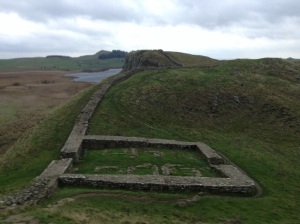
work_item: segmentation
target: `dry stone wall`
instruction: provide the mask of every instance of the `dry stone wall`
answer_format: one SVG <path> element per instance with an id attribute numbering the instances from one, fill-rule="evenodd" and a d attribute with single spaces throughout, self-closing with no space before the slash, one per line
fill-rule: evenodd
<path id="1" fill-rule="evenodd" d="M 256 193 L 256 189 L 251 180 L 243 181 L 237 179 L 229 178 L 191 177 L 168 176 L 158 175 L 94 175 L 72 174 L 65 174 L 59 177 L 59 181 L 60 185 L 75 186 L 81 186 L 102 189 L 124 189 L 128 190 L 151 191 L 157 191 L 180 192 L 186 191 L 191 192 L 204 192 L 221 194 L 222 193 L 230 193 L 246 195 L 253 195 Z"/>
<path id="2" fill-rule="evenodd" d="M 149 148 L 151 147 L 175 149 L 190 149 L 198 151 L 205 159 L 207 159 L 208 163 L 212 165 L 224 164 L 223 158 L 212 149 L 204 143 L 198 142 L 187 142 L 171 140 L 157 139 L 152 139 L 137 137 L 110 136 L 93 136 L 89 135 L 83 137 L 83 141 L 82 146 L 87 149 L 94 149 L 111 148 L 118 147 L 122 148 L 127 147 L 142 147 Z"/>
<path id="3" fill-rule="evenodd" d="M 134 70 L 128 72 L 119 74 L 119 75 L 112 77 L 93 94 L 91 98 L 82 111 L 78 117 L 76 121 L 72 131 L 67 140 L 61 151 L 61 158 L 73 158 L 76 162 L 80 158 L 81 154 L 82 145 L 81 145 L 84 134 L 85 135 L 88 128 L 89 121 L 98 104 L 103 100 L 104 96 L 111 86 L 120 82 L 129 77 L 135 73 L 142 70 Z"/>

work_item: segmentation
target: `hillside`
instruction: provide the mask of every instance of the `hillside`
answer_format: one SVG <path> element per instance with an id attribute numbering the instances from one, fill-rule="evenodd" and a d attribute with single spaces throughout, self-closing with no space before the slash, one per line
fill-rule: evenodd
<path id="1" fill-rule="evenodd" d="M 0 72 L 21 71 L 44 70 L 49 71 L 53 70 L 68 71 L 94 71 L 106 69 L 111 68 L 118 68 L 122 67 L 124 63 L 124 59 L 117 58 L 113 58 L 102 60 L 98 59 L 99 55 L 101 55 L 110 53 L 111 52 L 102 50 L 93 55 L 88 55 L 77 57 L 72 58 L 72 57 L 56 55 L 50 55 L 46 57 L 27 58 L 5 59 L 0 59 Z"/>
<path id="2" fill-rule="evenodd" d="M 109 110 L 108 105 L 104 106 L 106 102 L 116 107 L 110 109 L 117 111 L 113 113 L 121 113 L 111 118 L 106 116 L 106 120 L 117 119 L 119 123 L 123 118 L 122 113 L 126 114 L 155 126 L 167 127 L 173 124 L 177 126 L 201 128 L 245 133 L 263 140 L 269 138 L 286 140 L 293 137 L 295 139 L 299 136 L 300 106 L 298 99 L 299 95 L 300 73 L 299 65 L 279 59 L 263 59 L 259 60 L 239 60 L 219 62 L 219 66 L 200 68 L 173 68 L 162 70 L 153 70 L 141 72 L 129 80 L 119 85 L 120 90 L 115 89 L 107 96 L 112 98 L 103 103 L 103 110 Z M 104 124 L 102 120 L 97 123 L 93 122 L 92 129 L 98 129 L 108 133 L 110 128 L 102 128 Z M 124 124 L 125 131 L 129 131 L 128 126 Z M 174 126 L 167 129 L 171 133 Z M 119 127 L 112 127 L 120 131 Z M 154 131 L 155 134 L 160 134 Z"/>
<path id="3" fill-rule="evenodd" d="M 205 57 L 172 52 L 150 51 L 137 51 L 128 55 L 125 62 L 124 70 L 144 68 L 128 79 L 112 87 L 96 110 L 90 122 L 89 134 L 106 135 L 134 136 L 191 141 L 202 141 L 227 157 L 240 167 L 262 187 L 262 194 L 253 198 L 245 198 L 229 196 L 185 193 L 172 193 L 136 192 L 117 190 L 99 190 L 76 188 L 60 188 L 53 198 L 34 208 L 25 210 L 22 215 L 46 223 L 81 223 L 85 222 L 126 223 L 299 223 L 299 210 L 300 154 L 300 101 L 300 66 L 298 62 L 279 59 L 272 59 L 219 61 Z M 43 155 L 41 145 L 46 142 L 56 140 L 55 146 L 47 145 L 46 155 L 55 158 L 69 131 L 71 121 L 79 111 L 74 100 L 70 111 L 66 106 L 57 114 L 62 117 L 67 111 L 72 114 L 72 118 L 66 124 L 60 122 L 65 119 L 51 117 L 48 124 L 51 129 L 41 124 L 44 131 L 36 131 L 38 141 L 23 139 L 14 149 L 22 149 L 22 144 L 26 143 L 26 148 L 33 148 L 29 153 L 34 154 L 37 149 L 41 159 Z M 12 181 L 7 182 L 6 172 L 10 178 L 18 173 L 15 169 L 24 170 L 22 177 L 18 175 L 22 184 L 32 176 L 31 170 L 35 168 L 34 162 L 30 168 L 25 152 L 21 156 L 17 153 L 9 155 L 13 162 L 2 168 L 1 184 L 6 192 L 15 187 Z M 45 130 L 64 130 L 61 132 L 51 133 L 50 138 Z M 78 104 L 81 108 L 87 96 Z M 37 170 L 42 170 L 40 163 Z M 60 129 L 67 125 L 68 128 Z M 13 158 L 18 158 L 17 163 Z"/>

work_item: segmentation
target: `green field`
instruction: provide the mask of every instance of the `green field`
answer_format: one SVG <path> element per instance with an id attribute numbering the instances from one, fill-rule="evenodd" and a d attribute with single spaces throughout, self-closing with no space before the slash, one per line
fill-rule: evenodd
<path id="1" fill-rule="evenodd" d="M 299 64 L 278 59 L 262 59 L 260 60 L 238 60 L 221 62 L 215 67 L 168 69 L 145 71 L 137 74 L 110 89 L 91 120 L 89 134 L 136 136 L 192 141 L 202 141 L 223 154 L 240 167 L 262 187 L 263 193 L 259 197 L 249 198 L 228 196 L 195 194 L 188 193 L 176 194 L 71 188 L 60 188 L 52 198 L 33 208 L 15 211 L 16 214 L 38 220 L 42 223 L 247 223 L 299 223 L 300 203 L 299 191 L 300 175 L 300 144 L 299 139 L 300 101 Z M 40 127 L 42 131 L 37 128 L 35 138 L 24 138 L 15 145 L 15 153 L 10 153 L 1 169 L 0 181 L 2 193 L 20 187 L 40 172 L 50 160 L 58 158 L 59 151 L 70 131 L 77 113 L 89 95 L 87 93 L 84 98 L 78 98 L 70 105 L 62 108 L 55 116 L 50 116 Z M 93 170 L 98 165 L 96 151 L 85 159 L 95 162 L 86 172 Z M 4 218 L 14 212 L 4 213 Z M 31 160 L 30 155 L 38 155 Z M 31 150 L 21 153 L 25 148 Z"/>

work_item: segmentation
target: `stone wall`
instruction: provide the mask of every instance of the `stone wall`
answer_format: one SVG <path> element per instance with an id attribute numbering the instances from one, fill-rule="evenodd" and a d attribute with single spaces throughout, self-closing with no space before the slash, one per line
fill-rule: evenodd
<path id="1" fill-rule="evenodd" d="M 34 179 L 30 184 L 23 189 L 1 199 L 0 200 L 0 210 L 10 207 L 16 207 L 22 205 L 34 205 L 46 198 L 50 197 L 58 186 L 58 177 L 66 173 L 71 171 L 72 167 L 72 159 L 65 159 L 61 160 L 56 160 L 51 162 L 48 167 L 44 170 L 42 174 Z"/>
<path id="2" fill-rule="evenodd" d="M 98 149 L 120 147 L 118 148 L 130 147 L 134 147 L 145 148 L 150 147 L 176 149 L 192 149 L 197 151 L 207 160 L 209 164 L 213 165 L 224 164 L 223 158 L 212 149 L 204 143 L 198 142 L 187 142 L 171 140 L 159 139 L 151 139 L 139 137 L 134 137 L 112 136 L 94 136 L 88 135 L 83 137 L 83 141 L 82 146 L 86 149 Z"/>
<path id="3" fill-rule="evenodd" d="M 81 186 L 102 189 L 118 189 L 133 190 L 146 191 L 189 192 L 205 192 L 217 194 L 225 193 L 229 194 L 254 195 L 256 192 L 256 187 L 249 182 L 243 182 L 229 178 L 214 178 L 204 177 L 200 178 L 194 177 L 165 176 L 159 175 L 141 175 L 143 176 L 135 175 L 94 175 L 72 174 L 67 174 L 60 176 L 59 181 L 60 185 L 69 186 Z"/>
<path id="4" fill-rule="evenodd" d="M 99 103 L 103 100 L 104 96 L 111 86 L 120 82 L 129 77 L 135 73 L 141 70 L 133 70 L 128 72 L 117 75 L 108 79 L 105 84 L 104 84 L 93 94 L 91 98 L 82 111 L 79 115 L 76 121 L 72 131 L 67 140 L 61 151 L 61 158 L 73 158 L 76 162 L 80 157 L 81 153 L 82 145 L 81 146 L 83 136 L 85 135 L 88 128 L 89 121 L 91 118 L 93 113 L 97 107 Z"/>

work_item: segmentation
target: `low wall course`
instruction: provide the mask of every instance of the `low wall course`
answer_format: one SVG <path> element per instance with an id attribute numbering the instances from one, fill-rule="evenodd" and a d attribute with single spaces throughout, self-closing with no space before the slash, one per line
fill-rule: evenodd
<path id="1" fill-rule="evenodd" d="M 88 135 L 83 137 L 83 148 L 98 149 L 104 148 L 123 147 L 161 147 L 173 149 L 196 149 L 196 147 L 195 143 L 189 142 L 185 142 L 172 140 L 156 139 L 152 139 L 139 137 L 135 137 L 113 136 L 96 136 Z"/>
<path id="2" fill-rule="evenodd" d="M 195 192 L 224 193 L 230 193 L 248 195 L 253 195 L 257 192 L 254 184 L 249 182 L 243 182 L 235 179 L 229 178 L 190 177 L 165 176 L 157 175 L 94 175 L 66 174 L 59 177 L 59 184 L 62 186 L 76 186 L 97 188 L 104 189 L 124 189 L 131 190 L 154 191 L 159 191 L 180 192 L 184 191 Z"/>

